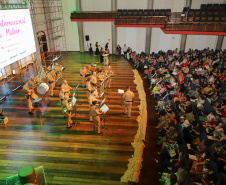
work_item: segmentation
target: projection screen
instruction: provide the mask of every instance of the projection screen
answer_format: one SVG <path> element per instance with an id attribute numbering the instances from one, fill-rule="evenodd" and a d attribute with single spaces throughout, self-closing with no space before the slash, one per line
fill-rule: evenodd
<path id="1" fill-rule="evenodd" d="M 0 69 L 31 54 L 35 52 L 36 52 L 36 47 L 35 43 L 33 30 L 31 18 L 29 9 L 16 9 L 12 10 L 0 10 Z"/>

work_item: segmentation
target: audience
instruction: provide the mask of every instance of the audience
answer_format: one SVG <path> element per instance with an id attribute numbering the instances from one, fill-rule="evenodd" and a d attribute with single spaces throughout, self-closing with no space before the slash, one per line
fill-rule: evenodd
<path id="1" fill-rule="evenodd" d="M 176 184 L 182 185 L 193 184 L 203 184 L 226 185 L 226 101 L 225 97 L 226 93 L 226 51 L 213 51 L 208 48 L 200 51 L 191 49 L 186 53 L 183 51 L 178 52 L 177 49 L 173 51 L 170 50 L 166 52 L 160 51 L 157 53 L 148 54 L 144 53 L 138 54 L 132 51 L 130 58 L 135 67 L 144 70 L 145 78 L 150 81 L 150 90 L 156 101 L 156 109 L 159 115 L 159 123 L 156 123 L 156 128 L 159 129 L 160 136 L 157 144 L 161 146 L 161 151 L 158 153 L 160 158 L 155 161 L 160 164 L 162 176 L 160 180 L 165 184 L 173 185 Z"/>

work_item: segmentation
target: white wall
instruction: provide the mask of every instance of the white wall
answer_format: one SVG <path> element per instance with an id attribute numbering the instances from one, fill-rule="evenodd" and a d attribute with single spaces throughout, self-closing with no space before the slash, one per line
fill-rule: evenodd
<path id="1" fill-rule="evenodd" d="M 13 65 L 17 62 L 13 63 L 3 68 L 0 68 L 0 78 L 1 80 L 1 76 L 5 75 L 6 74 L 10 75 L 11 73 L 11 66 L 15 66 Z M 30 55 L 21 59 L 21 61 L 19 61 L 19 65 L 22 65 L 23 68 L 25 66 L 32 62 L 32 58 L 33 54 Z M 45 19 L 43 14 L 41 14 L 36 17 L 37 19 L 37 21 L 41 21 L 45 20 Z M 17 4 L 20 3 L 16 0 L 9 0 L 9 4 L 13 4 L 13 3 Z M 44 23 L 43 25 L 39 25 L 39 29 L 42 30 L 46 30 L 46 27 Z M 36 36 L 35 34 L 34 36 Z"/>
<path id="2" fill-rule="evenodd" d="M 135 52 L 142 53 L 140 52 L 145 51 L 145 47 L 146 33 L 146 28 L 127 28 L 119 27 L 118 29 L 117 27 L 117 32 L 118 36 L 117 43 L 118 44 L 122 47 L 123 47 L 125 43 L 127 46 L 132 48 L 132 51 L 137 51 Z"/>
<path id="3" fill-rule="evenodd" d="M 118 9 L 147 9 L 148 4 L 148 0 L 128 0 L 130 1 L 126 0 L 117 0 L 117 5 Z"/>
<path id="4" fill-rule="evenodd" d="M 142 51 L 145 51 L 146 30 L 146 28 L 129 28 L 123 27 L 125 28 L 120 27 L 118 28 L 117 29 L 117 44 L 119 44 L 122 48 L 125 43 L 128 46 L 126 47 L 131 47 L 133 51 L 135 51 L 139 53 Z M 130 0 L 129 2 L 126 0 L 118 0 L 117 3 L 117 8 L 120 9 L 147 9 L 148 4 L 148 0 L 138 0 L 140 1 L 134 0 Z"/>
<path id="5" fill-rule="evenodd" d="M 95 43 L 98 42 L 100 46 L 104 48 L 105 50 L 105 45 L 108 41 L 109 45 L 109 49 L 112 54 L 112 46 L 111 29 L 111 23 L 109 22 L 84 22 L 83 25 L 84 37 L 86 36 L 84 35 L 89 35 L 90 40 L 88 43 L 92 43 L 93 50 L 95 50 Z M 87 44 L 84 38 L 85 45 L 85 49 L 87 52 L 89 48 L 87 48 Z M 110 41 L 108 40 L 109 38 L 110 40 Z"/>
<path id="6" fill-rule="evenodd" d="M 186 52 L 189 48 L 194 49 L 199 49 L 199 50 L 209 47 L 211 49 L 215 49 L 217 40 L 217 36 L 213 35 L 187 35 L 187 38 L 185 50 Z"/>
<path id="7" fill-rule="evenodd" d="M 71 11 L 75 11 L 76 9 L 76 7 L 75 0 L 63 0 L 64 2 L 63 4 L 62 2 L 63 13 L 64 21 L 64 25 L 66 41 L 67 51 L 80 51 L 79 40 L 78 29 L 77 22 L 71 22 L 70 17 L 70 15 Z"/>
<path id="8" fill-rule="evenodd" d="M 156 52 L 160 50 L 166 51 L 169 50 L 174 50 L 175 48 L 179 48 L 180 44 L 181 36 L 180 34 L 164 34 L 164 32 L 159 28 L 152 28 L 151 45 L 151 51 L 149 52 Z"/>
<path id="9" fill-rule="evenodd" d="M 81 0 L 82 4 L 82 11 L 111 11 L 111 0 Z"/>
<path id="10" fill-rule="evenodd" d="M 199 9 L 202 3 L 203 4 L 215 4 L 219 3 L 220 4 L 224 4 L 225 2 L 225 0 L 193 0 L 192 3 L 192 4 L 191 8 L 194 9 Z"/>
<path id="11" fill-rule="evenodd" d="M 185 4 L 185 0 L 154 0 L 154 9 L 171 9 L 172 12 L 182 12 L 183 10 L 183 8 Z"/>

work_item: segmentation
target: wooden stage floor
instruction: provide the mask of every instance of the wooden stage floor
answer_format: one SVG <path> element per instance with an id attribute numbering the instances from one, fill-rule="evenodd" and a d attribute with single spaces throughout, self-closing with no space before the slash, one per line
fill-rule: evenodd
<path id="1" fill-rule="evenodd" d="M 116 185 L 120 184 L 120 178 L 127 169 L 128 159 L 133 155 L 133 148 L 131 145 L 137 130 L 137 124 L 136 119 L 139 113 L 138 107 L 139 103 L 138 95 L 135 84 L 133 82 L 134 78 L 131 65 L 121 56 L 110 56 L 110 63 L 116 75 L 113 80 L 113 88 L 108 91 L 106 104 L 110 109 L 107 115 L 106 127 L 109 128 L 101 135 L 96 135 L 93 131 L 93 125 L 89 120 L 89 110 L 86 89 L 80 86 L 78 89 L 77 106 L 77 117 L 76 121 L 81 123 L 71 129 L 66 129 L 66 121 L 61 114 L 61 109 L 59 97 L 59 87 L 54 91 L 55 97 L 51 98 L 49 106 L 45 105 L 41 108 L 35 108 L 35 114 L 30 116 L 28 113 L 27 102 L 21 89 L 15 93 L 8 99 L 0 105 L 3 109 L 10 122 L 8 129 L 0 127 L 0 179 L 16 174 L 20 168 L 26 165 L 31 165 L 35 167 L 43 165 L 45 172 L 48 185 L 54 185 L 58 184 L 67 185 L 74 184 L 85 185 L 89 184 L 96 185 Z M 63 73 L 63 79 L 67 80 L 69 85 L 75 87 L 81 83 L 79 70 L 82 66 L 91 64 L 99 63 L 99 57 L 95 57 L 87 54 L 81 54 L 78 52 L 63 53 L 59 63 L 66 68 Z M 132 115 L 130 119 L 123 115 L 123 107 L 121 107 L 121 97 L 118 93 L 118 89 L 122 89 L 126 90 L 126 86 L 130 86 L 136 97 L 132 107 Z M 98 65 L 97 67 L 101 69 L 107 67 Z M 40 113 L 42 116 L 42 123 L 40 119 Z"/>

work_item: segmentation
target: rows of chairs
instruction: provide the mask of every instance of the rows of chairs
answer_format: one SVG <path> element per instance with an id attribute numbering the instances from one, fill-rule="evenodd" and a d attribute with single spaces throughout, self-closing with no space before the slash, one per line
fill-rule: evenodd
<path id="1" fill-rule="evenodd" d="M 201 4 L 200 9 L 203 10 L 225 10 L 226 8 L 226 4 Z"/>
<path id="2" fill-rule="evenodd" d="M 171 14 L 171 9 L 118 9 L 118 16 L 137 17 L 135 16 L 164 16 L 169 17 Z"/>
<path id="3" fill-rule="evenodd" d="M 185 17 L 182 18 L 183 21 L 196 22 L 226 22 L 226 5 L 224 4 L 202 4 L 200 8 L 201 9 L 191 9 L 188 11 L 187 18 Z M 187 12 L 183 12 L 184 14 Z"/>

